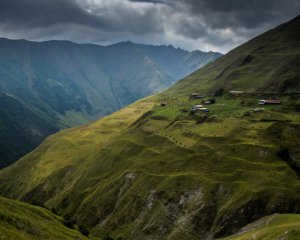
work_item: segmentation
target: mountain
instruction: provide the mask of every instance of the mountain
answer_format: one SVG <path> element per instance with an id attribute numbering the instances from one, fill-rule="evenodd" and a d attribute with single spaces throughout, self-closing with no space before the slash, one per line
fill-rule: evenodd
<path id="1" fill-rule="evenodd" d="M 243 240 L 250 239 L 254 237 L 258 240 L 275 239 L 283 239 L 296 240 L 300 238 L 300 215 L 294 214 L 273 214 L 248 225 L 242 229 L 234 235 L 224 239 L 225 240 Z"/>
<path id="2" fill-rule="evenodd" d="M 183 50 L 179 48 L 175 49 L 172 45 L 164 46 L 141 45 L 141 44 L 137 46 L 148 56 L 155 61 L 158 65 L 162 67 L 166 73 L 174 79 L 179 79 L 183 78 L 204 66 L 208 63 L 212 62 L 218 58 L 222 56 L 222 54 L 215 52 L 208 52 L 204 53 L 204 52 L 198 50 L 190 52 Z"/>
<path id="3" fill-rule="evenodd" d="M 299 59 L 299 35 L 296 34 L 300 24 L 300 16 L 248 42 L 181 81 L 165 92 L 142 99 L 100 120 L 87 125 L 61 131 L 47 138 L 40 146 L 11 166 L 0 171 L 0 191 L 2 195 L 55 210 L 60 215 L 89 230 L 92 235 L 100 237 L 109 236 L 114 239 L 190 239 L 216 239 L 236 236 L 242 228 L 254 222 L 276 213 L 293 215 L 294 217 L 279 218 L 279 222 L 271 222 L 279 227 L 278 234 L 282 234 L 281 230 L 294 222 L 298 226 L 300 207 L 300 164 L 299 159 L 300 133 L 298 67 L 291 59 Z M 257 42 L 255 49 L 267 49 L 263 52 L 257 52 L 254 59 L 249 63 L 257 77 L 260 83 L 253 86 L 246 79 L 246 71 L 239 63 L 239 56 L 250 53 L 243 50 L 254 48 L 253 42 Z M 275 71 L 291 63 L 280 81 L 285 82 L 285 90 L 277 82 L 270 68 Z M 278 99 L 282 104 L 259 107 L 258 101 L 263 98 Z M 208 112 L 191 112 L 192 107 L 200 104 L 207 104 Z M 190 98 L 192 92 L 207 95 L 201 99 Z M 246 91 L 241 94 L 230 94 L 231 89 Z M 278 60 L 274 44 L 280 53 L 280 64 L 276 65 Z M 240 78 L 229 75 L 238 71 L 241 73 Z"/>
<path id="4" fill-rule="evenodd" d="M 44 116 L 41 112 L 32 110 L 17 99 L 4 93 L 0 93 L 0 105 L 5 107 L 0 107 L 0 160 L 0 169 L 8 165 L 24 155 L 33 149 L 47 136 L 59 130 L 54 121 L 48 121 L 47 116 Z"/>
<path id="5" fill-rule="evenodd" d="M 249 93 L 253 92 L 288 93 L 299 92 L 300 88 L 300 69 L 296 66 L 300 66 L 300 44 L 299 40 L 300 36 L 300 32 L 295 29 L 299 29 L 299 22 L 298 17 L 295 20 L 281 25 L 276 28 L 265 33 L 253 39 L 247 43 L 233 50 L 213 63 L 208 65 L 200 71 L 197 71 L 181 81 L 169 90 L 170 94 L 174 89 L 174 93 L 200 91 L 204 93 L 208 91 L 216 91 L 222 88 L 228 90 L 241 90 Z"/>
<path id="6" fill-rule="evenodd" d="M 89 238 L 83 235 L 78 231 L 69 228 L 64 225 L 68 225 L 63 219 L 46 210 L 45 209 L 16 201 L 7 199 L 0 197 L 0 235 L 1 239 L 12 239 L 27 240 L 50 239 L 83 240 L 92 239 L 96 238 Z"/>
<path id="7" fill-rule="evenodd" d="M 105 47 L 91 44 L 77 44 L 65 41 L 31 42 L 23 40 L 10 40 L 1 38 L 0 43 L 0 90 L 3 102 L 0 122 L 10 123 L 1 125 L 4 132 L 9 138 L 2 138 L 5 144 L 0 146 L 1 159 L 0 167 L 7 166 L 34 148 L 49 134 L 64 128 L 93 121 L 117 110 L 141 98 L 163 90 L 188 74 L 220 56 L 221 54 L 211 52 L 207 53 L 198 51 L 190 52 L 175 48 L 171 46 L 149 46 L 125 42 Z M 23 111 L 15 110 L 13 106 L 17 105 L 24 109 Z M 176 66 L 177 70 L 171 74 L 171 69 Z M 24 118 L 24 124 L 19 121 Z M 195 55 L 194 59 L 189 55 Z M 36 120 L 40 126 L 36 126 Z"/>

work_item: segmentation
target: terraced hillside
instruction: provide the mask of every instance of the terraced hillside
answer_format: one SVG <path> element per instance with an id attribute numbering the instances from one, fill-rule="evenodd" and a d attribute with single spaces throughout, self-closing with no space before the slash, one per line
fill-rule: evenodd
<path id="1" fill-rule="evenodd" d="M 97 239 L 95 238 L 90 238 L 83 235 L 77 230 L 71 229 L 65 226 L 65 222 L 62 218 L 57 216 L 46 210 L 39 207 L 34 206 L 16 201 L 7 199 L 0 197 L 0 238 L 6 240 L 24 240 L 53 239 L 78 240 Z"/>
<path id="2" fill-rule="evenodd" d="M 228 58 L 226 56 L 182 81 L 167 92 L 138 101 L 117 112 L 91 124 L 63 131 L 51 136 L 32 152 L 8 168 L 0 171 L 0 193 L 6 196 L 42 206 L 56 211 L 67 219 L 89 230 L 93 235 L 101 237 L 109 236 L 115 239 L 215 239 L 231 236 L 250 223 L 275 213 L 294 213 L 296 223 L 300 212 L 299 150 L 300 142 L 300 105 L 298 85 L 294 85 L 293 92 L 270 86 L 273 90 L 262 93 L 260 86 L 240 95 L 228 93 L 232 80 L 228 79 L 228 86 L 216 86 L 210 82 L 223 83 L 213 77 L 220 64 Z M 257 38 L 257 48 L 272 45 L 271 37 L 296 31 L 300 23 L 299 17 Z M 291 45 L 289 41 L 282 41 L 282 49 L 287 43 L 290 54 L 286 53 L 282 60 L 289 59 L 299 52 L 299 44 Z M 258 109 L 258 101 L 262 98 L 275 98 L 281 100 L 282 104 L 265 106 Z M 210 112 L 192 112 L 191 107 L 210 101 L 207 107 Z M 290 65 L 290 75 L 296 74 L 294 79 L 299 79 L 297 65 Z M 192 92 L 207 95 L 203 98 L 196 99 L 189 96 Z M 253 40 L 239 48 L 249 49 Z M 261 81 L 269 82 L 270 78 L 261 76 Z M 265 67 L 270 65 L 269 58 L 266 58 Z M 286 227 L 279 224 L 280 230 Z M 246 82 L 242 90 L 248 87 Z M 295 43 L 300 41 L 294 37 Z M 207 93 L 215 93 L 213 97 Z"/>

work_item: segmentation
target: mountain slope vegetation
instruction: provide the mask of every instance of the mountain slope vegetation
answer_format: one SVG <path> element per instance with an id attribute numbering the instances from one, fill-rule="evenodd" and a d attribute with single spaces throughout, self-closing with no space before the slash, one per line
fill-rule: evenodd
<path id="1" fill-rule="evenodd" d="M 232 236 L 224 239 L 229 240 L 245 240 L 253 238 L 259 240 L 285 239 L 292 240 L 296 240 L 300 238 L 300 216 L 296 214 L 273 214 L 275 215 L 268 216 L 248 225 Z"/>
<path id="2" fill-rule="evenodd" d="M 204 93 L 217 91 L 221 88 L 229 90 L 241 90 L 249 93 L 253 92 L 272 93 L 288 93 L 299 92 L 300 86 L 300 81 L 299 79 L 300 71 L 298 67 L 300 64 L 300 42 L 299 44 L 300 32 L 295 29 L 299 29 L 299 15 L 295 20 L 281 25 L 251 40 L 245 44 L 233 50 L 213 63 L 208 65 L 199 71 L 197 71 L 181 81 L 167 92 L 179 94 L 182 92 L 184 95 L 187 91 L 194 92 L 200 91 Z"/>
<path id="3" fill-rule="evenodd" d="M 230 59 L 226 55 L 181 81 L 166 92 L 140 100 L 123 109 L 90 124 L 62 131 L 47 138 L 40 146 L 13 165 L 0 172 L 0 191 L 3 195 L 55 210 L 59 214 L 89 230 L 94 235 L 99 237 L 110 236 L 114 239 L 214 239 L 230 237 L 243 227 L 266 216 L 276 213 L 289 214 L 296 214 L 296 219 L 300 211 L 299 151 L 300 139 L 300 108 L 298 82 L 299 77 L 298 66 L 291 64 L 287 70 L 294 88 L 288 87 L 282 90 L 281 84 L 274 85 L 268 74 L 260 76 L 260 86 L 250 87 L 249 82 L 244 80 L 245 75 L 241 75 L 239 88 L 232 83 L 238 84 L 239 78 L 216 79 L 219 70 L 226 69 L 226 65 Z M 254 40 L 257 48 L 272 49 L 272 37 L 279 40 L 281 35 L 292 36 L 290 41 L 280 41 L 281 49 L 289 49 L 280 57 L 283 63 L 299 57 L 299 35 L 294 35 L 300 24 L 299 17 L 268 32 L 232 51 L 235 56 L 244 54 L 244 49 L 250 49 Z M 273 63 L 262 53 L 251 62 L 254 70 L 256 64 L 266 68 L 260 72 L 268 73 L 269 66 L 276 66 L 276 56 Z M 268 105 L 258 109 L 257 103 L 260 98 L 280 98 L 282 105 Z M 207 104 L 208 112 L 192 112 L 190 108 L 200 104 Z M 231 89 L 243 90 L 247 92 L 239 95 L 229 94 Z M 205 95 L 201 99 L 189 97 L 194 92 Z M 229 71 L 234 72 L 240 67 L 237 65 Z"/>
<path id="4" fill-rule="evenodd" d="M 86 240 L 95 238 L 89 238 L 83 235 L 78 231 L 66 227 L 65 222 L 62 218 L 57 216 L 46 210 L 39 207 L 34 206 L 16 201 L 7 199 L 0 197 L 0 238 L 10 240 L 30 240 L 47 239 Z"/>
<path id="5" fill-rule="evenodd" d="M 3 130 L 18 141 L 14 141 L 10 138 L 4 138 L 8 146 L 0 145 L 1 158 L 0 167 L 8 165 L 32 149 L 51 133 L 64 128 L 93 121 L 103 116 L 113 112 L 141 98 L 163 90 L 181 78 L 185 76 L 221 55 L 217 53 L 208 53 L 197 51 L 191 53 L 186 51 L 169 46 L 150 46 L 134 44 L 129 42 L 117 44 L 105 47 L 91 44 L 77 44 L 65 41 L 31 42 L 23 40 L 16 40 L 0 39 L 0 91 L 12 97 L 12 102 L 1 102 L 2 108 L 14 110 L 13 105 L 15 101 L 19 101 L 31 114 L 31 119 L 37 118 L 44 127 L 43 131 L 39 131 L 39 135 L 37 139 L 35 132 L 30 133 L 31 129 L 36 129 L 35 125 L 25 120 L 27 130 L 26 134 L 18 130 L 25 127 L 18 120 L 26 117 L 19 112 L 17 118 L 11 118 L 11 113 L 2 110 L 1 121 L 11 123 L 2 127 L 12 125 L 17 127 Z M 178 71 L 170 75 L 170 69 L 175 65 Z M 24 140 L 28 137 L 32 138 L 34 143 Z M 193 59 L 189 58 L 190 53 L 197 56 Z"/>

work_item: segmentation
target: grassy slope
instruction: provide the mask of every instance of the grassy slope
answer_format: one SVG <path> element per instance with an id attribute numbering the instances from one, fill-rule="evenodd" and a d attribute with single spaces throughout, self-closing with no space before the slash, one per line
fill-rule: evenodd
<path id="1" fill-rule="evenodd" d="M 77 231 L 72 229 L 67 228 L 63 223 L 65 221 L 61 218 L 44 209 L 27 204 L 12 200 L 7 199 L 0 197 L 0 238 L 10 240 L 26 240 L 49 239 L 64 239 L 68 240 L 75 239 L 79 240 L 92 239 L 84 236 Z"/>
<path id="2" fill-rule="evenodd" d="M 201 114 L 191 115 L 180 110 L 189 108 L 200 101 L 189 99 L 188 95 L 195 90 L 191 86 L 197 82 L 192 76 L 178 85 L 185 88 L 178 90 L 176 86 L 168 92 L 141 100 L 115 113 L 89 125 L 63 131 L 50 137 L 39 147 L 12 166 L 0 172 L 0 189 L 2 194 L 57 210 L 62 215 L 89 229 L 97 236 L 111 235 L 116 238 L 121 236 L 131 239 L 193 239 L 228 236 L 247 224 L 262 217 L 276 212 L 287 213 L 300 213 L 300 183 L 294 159 L 299 159 L 300 127 L 299 100 L 282 95 L 283 105 L 268 107 L 261 113 L 245 115 L 257 106 L 257 96 L 234 98 L 228 96 L 218 97 L 216 104 L 209 107 L 211 111 L 203 124 L 195 124 L 205 117 Z M 277 155 L 280 150 L 286 150 L 284 161 Z M 159 102 L 168 102 L 167 107 L 161 107 Z M 208 91 L 213 91 L 215 87 L 211 86 Z M 296 67 L 292 64 L 290 72 Z M 195 85 L 197 91 L 200 87 Z"/>
<path id="3" fill-rule="evenodd" d="M 300 66 L 300 32 L 295 29 L 300 29 L 300 15 L 296 19 L 269 31 L 253 39 L 228 53 L 214 62 L 197 71 L 177 84 L 170 88 L 167 92 L 171 94 L 186 94 L 186 92 L 195 92 L 200 91 L 204 94 L 217 90 L 222 87 L 226 89 L 241 90 L 248 92 L 252 92 L 256 91 L 261 92 L 300 92 L 300 80 L 299 82 L 300 69 L 296 66 Z"/>
<path id="4" fill-rule="evenodd" d="M 296 240 L 300 239 L 300 215 L 290 214 L 275 214 L 264 218 L 245 227 L 240 231 L 236 234 L 223 240 L 246 240 L 250 239 L 263 240 L 282 239 L 291 240 Z"/>
<path id="5" fill-rule="evenodd" d="M 170 239 L 191 239 L 211 233 L 221 236 L 231 233 L 250 222 L 272 212 L 299 212 L 300 186 L 298 176 L 288 165 L 276 156 L 281 144 L 288 145 L 296 157 L 300 139 L 300 115 L 283 109 L 290 109 L 288 105 L 280 107 L 276 110 L 268 109 L 263 113 L 246 118 L 240 117 L 252 106 L 240 106 L 240 99 L 220 98 L 214 107 L 219 116 L 214 121 L 196 125 L 199 116 L 178 113 L 184 99 L 168 99 L 170 105 L 166 108 L 151 105 L 160 103 L 159 97 L 152 97 L 136 103 L 91 125 L 65 131 L 48 138 L 41 146 L 14 165 L 1 173 L 1 179 L 6 179 L 1 185 L 1 191 L 9 196 L 56 209 L 61 214 L 90 229 L 95 234 L 143 238 L 147 235 L 156 240 L 168 235 Z M 270 116 L 283 120 L 291 120 L 293 123 L 277 122 L 264 122 L 259 120 Z M 150 109 L 154 112 L 143 115 L 141 114 Z M 186 107 L 195 103 L 186 100 Z M 173 122 L 180 114 L 181 118 Z M 141 116 L 140 120 L 134 121 Z"/>

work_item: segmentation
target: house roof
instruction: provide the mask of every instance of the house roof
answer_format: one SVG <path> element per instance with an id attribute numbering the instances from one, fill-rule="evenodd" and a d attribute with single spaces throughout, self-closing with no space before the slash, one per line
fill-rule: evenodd
<path id="1" fill-rule="evenodd" d="M 230 93 L 234 93 L 239 94 L 244 93 L 244 91 L 236 90 L 231 90 Z"/>
<path id="2" fill-rule="evenodd" d="M 278 100 L 265 100 L 266 103 L 280 103 L 282 101 Z"/>
<path id="3" fill-rule="evenodd" d="M 271 99 L 269 100 L 259 100 L 260 102 L 269 103 L 281 103 L 281 101 L 279 100 Z"/>

